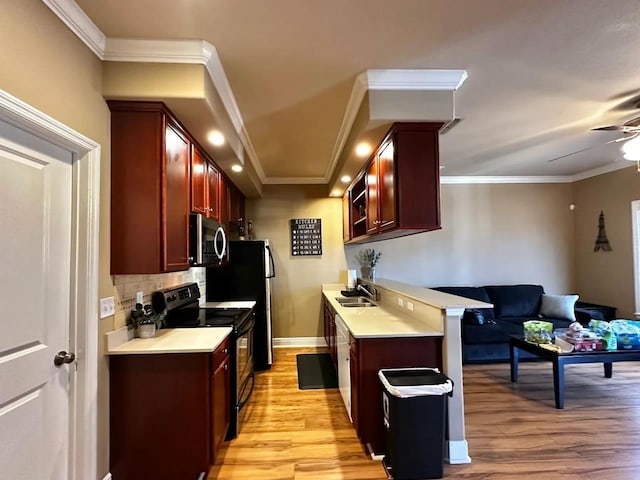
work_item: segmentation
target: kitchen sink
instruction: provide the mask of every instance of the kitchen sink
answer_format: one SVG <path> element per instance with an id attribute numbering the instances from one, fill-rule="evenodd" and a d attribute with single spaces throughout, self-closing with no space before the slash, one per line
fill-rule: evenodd
<path id="1" fill-rule="evenodd" d="M 336 300 L 344 307 L 376 307 L 377 305 L 368 299 L 364 297 L 336 297 Z"/>

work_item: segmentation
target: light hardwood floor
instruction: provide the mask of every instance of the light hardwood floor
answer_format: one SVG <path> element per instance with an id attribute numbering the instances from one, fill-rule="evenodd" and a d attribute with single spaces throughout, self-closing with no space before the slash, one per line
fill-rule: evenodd
<path id="1" fill-rule="evenodd" d="M 571 365 L 566 367 L 565 410 L 557 410 L 554 406 L 551 366 L 545 362 L 529 362 L 520 364 L 519 384 L 510 384 L 507 364 L 464 366 L 467 437 L 472 464 L 463 465 L 445 465 L 445 479 L 513 480 L 518 479 L 552 480 L 587 479 L 618 480 L 640 480 L 640 362 L 614 364 L 613 379 L 604 379 L 602 365 Z M 257 375 L 256 386 L 240 435 L 223 448 L 223 463 L 211 470 L 208 480 L 384 480 L 386 475 L 379 462 L 372 461 L 366 456 L 348 419 L 338 390 L 299 390 L 297 385 L 296 354 L 323 351 L 319 349 L 276 349 L 273 369 Z"/>

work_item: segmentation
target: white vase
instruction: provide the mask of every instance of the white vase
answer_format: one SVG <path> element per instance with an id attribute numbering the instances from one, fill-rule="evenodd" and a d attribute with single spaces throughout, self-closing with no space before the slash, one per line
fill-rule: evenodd
<path id="1" fill-rule="evenodd" d="M 151 338 L 155 336 L 156 326 L 153 322 L 149 324 L 143 324 L 136 327 L 136 337 L 141 338 Z"/>

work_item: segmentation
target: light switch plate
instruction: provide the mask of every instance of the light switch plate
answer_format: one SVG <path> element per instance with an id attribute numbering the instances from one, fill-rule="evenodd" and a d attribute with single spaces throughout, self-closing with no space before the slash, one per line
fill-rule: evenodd
<path id="1" fill-rule="evenodd" d="M 398 297 L 397 302 L 398 306 L 403 307 L 404 305 L 404 300 L 400 297 Z"/>
<path id="2" fill-rule="evenodd" d="M 414 306 L 412 302 L 407 301 L 406 306 L 407 304 L 407 308 L 409 311 L 413 311 L 414 310 Z"/>
<path id="3" fill-rule="evenodd" d="M 115 314 L 115 301 L 113 296 L 100 299 L 100 318 L 104 318 Z"/>
<path id="4" fill-rule="evenodd" d="M 137 291 L 136 294 L 136 303 L 143 304 L 144 294 L 143 296 L 143 291 Z"/>

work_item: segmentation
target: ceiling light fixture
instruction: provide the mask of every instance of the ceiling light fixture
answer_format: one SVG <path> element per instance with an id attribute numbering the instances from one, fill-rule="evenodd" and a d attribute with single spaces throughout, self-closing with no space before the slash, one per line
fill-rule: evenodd
<path id="1" fill-rule="evenodd" d="M 368 143 L 364 142 L 360 143 L 356 147 L 355 151 L 358 156 L 363 157 L 364 157 L 370 154 L 372 150 L 372 148 Z"/>
<path id="2" fill-rule="evenodd" d="M 637 171 L 640 172 L 640 137 L 636 136 L 622 145 L 621 150 L 623 153 L 623 158 L 630 161 L 636 161 Z"/>
<path id="3" fill-rule="evenodd" d="M 225 137 L 224 136 L 221 132 L 217 130 L 213 130 L 208 134 L 207 138 L 210 143 L 215 146 L 220 146 L 224 145 L 225 141 Z"/>
<path id="4" fill-rule="evenodd" d="M 337 189 L 332 190 L 330 196 L 335 197 L 341 197 L 342 195 L 342 191 L 336 188 Z"/>
<path id="5" fill-rule="evenodd" d="M 348 175 L 343 175 L 340 179 L 342 183 L 349 183 L 351 181 L 351 177 Z"/>
<path id="6" fill-rule="evenodd" d="M 233 164 L 231 168 L 232 171 L 238 173 L 243 171 L 243 167 L 242 166 L 238 164 Z"/>

